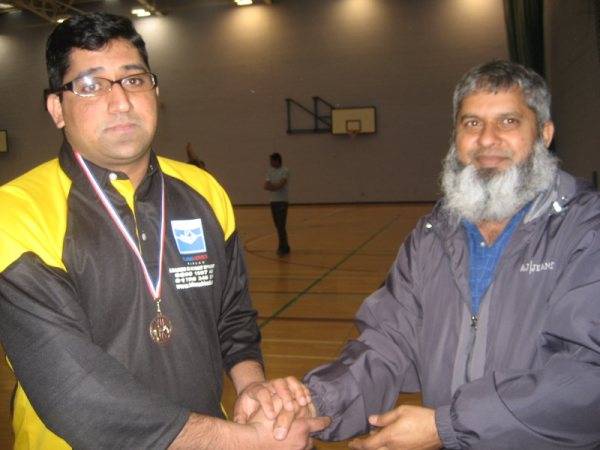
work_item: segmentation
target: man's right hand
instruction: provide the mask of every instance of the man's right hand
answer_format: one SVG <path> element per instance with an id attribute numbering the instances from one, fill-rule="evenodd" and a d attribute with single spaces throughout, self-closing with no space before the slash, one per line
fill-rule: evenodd
<path id="1" fill-rule="evenodd" d="M 266 417 L 264 410 L 260 409 L 250 416 L 245 426 L 213 417 L 192 413 L 182 430 L 169 447 L 169 450 L 296 450 L 308 450 L 312 448 L 312 441 L 310 434 L 323 429 L 330 424 L 330 419 L 326 417 L 310 417 L 305 407 L 301 407 L 295 402 L 294 413 L 285 410 L 281 399 L 275 398 L 273 402 L 276 410 L 294 419 L 290 421 L 289 431 L 284 439 L 276 439 L 273 433 L 275 425 L 275 420 Z"/>
<path id="2" fill-rule="evenodd" d="M 268 418 L 264 409 L 258 409 L 252 416 L 248 418 L 247 425 L 253 428 L 256 433 L 257 449 L 286 449 L 309 450 L 314 447 L 312 441 L 310 434 L 321 430 L 330 425 L 330 419 L 327 417 L 314 417 L 314 407 L 312 413 L 307 406 L 301 407 L 297 402 L 293 401 L 293 411 L 289 411 L 283 408 L 283 400 L 277 396 L 273 396 L 273 404 L 275 411 L 280 411 L 275 420 Z M 286 426 L 285 435 L 274 436 L 274 431 L 278 430 L 280 426 L 279 421 Z"/>
<path id="3" fill-rule="evenodd" d="M 307 387 L 294 377 L 290 377 L 275 379 L 269 381 L 253 383 L 246 387 L 239 395 L 234 407 L 234 421 L 241 424 L 245 424 L 251 415 L 255 413 L 258 409 L 264 409 L 267 418 L 274 419 L 278 413 L 275 408 L 273 400 L 275 395 L 279 397 L 283 402 L 283 408 L 287 411 L 294 411 L 294 401 L 302 407 L 307 406 L 311 403 L 311 399 L 310 392 Z"/>
<path id="4" fill-rule="evenodd" d="M 278 440 L 285 439 L 294 421 L 300 417 L 307 417 L 314 418 L 318 415 L 316 409 L 312 403 L 309 389 L 296 378 L 291 376 L 284 378 L 271 380 L 271 381 L 252 384 L 242 391 L 234 407 L 234 422 L 246 424 L 250 416 L 260 410 L 264 412 L 267 419 L 274 420 L 272 435 Z M 274 403 L 280 400 L 279 407 Z"/>

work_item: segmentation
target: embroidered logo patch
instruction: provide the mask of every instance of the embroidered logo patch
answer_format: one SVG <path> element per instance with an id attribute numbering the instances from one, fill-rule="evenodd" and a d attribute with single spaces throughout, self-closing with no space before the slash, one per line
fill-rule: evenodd
<path id="1" fill-rule="evenodd" d="M 535 272 L 548 271 L 554 270 L 555 266 L 555 261 L 550 261 L 535 263 L 533 261 L 529 261 L 529 262 L 522 264 L 521 269 L 520 267 L 520 272 L 525 272 L 531 274 Z"/>
<path id="2" fill-rule="evenodd" d="M 206 244 L 201 219 L 184 220 L 171 220 L 171 226 L 178 250 L 181 255 L 186 255 L 206 252 Z"/>

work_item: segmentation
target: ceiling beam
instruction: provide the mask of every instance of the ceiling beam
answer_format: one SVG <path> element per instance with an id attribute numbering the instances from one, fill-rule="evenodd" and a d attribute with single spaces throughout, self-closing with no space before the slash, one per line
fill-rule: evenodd
<path id="1" fill-rule="evenodd" d="M 58 19 L 62 18 L 69 14 L 76 13 L 83 13 L 83 11 L 73 6 L 74 0 L 14 0 L 6 1 L 5 2 L 10 4 L 19 9 L 29 11 L 51 23 L 56 23 Z"/>
<path id="2" fill-rule="evenodd" d="M 161 16 L 165 15 L 165 13 L 159 9 L 157 8 L 155 0 L 137 0 L 137 2 L 153 15 Z"/>

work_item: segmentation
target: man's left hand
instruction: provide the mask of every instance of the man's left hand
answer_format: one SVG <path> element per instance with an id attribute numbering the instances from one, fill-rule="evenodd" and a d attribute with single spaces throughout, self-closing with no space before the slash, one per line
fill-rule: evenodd
<path id="1" fill-rule="evenodd" d="M 369 417 L 369 424 L 381 428 L 366 438 L 353 440 L 349 445 L 351 449 L 358 450 L 436 450 L 442 448 L 442 443 L 437 432 L 435 421 L 435 410 L 421 407 L 403 405 L 382 415 L 374 415 Z"/>

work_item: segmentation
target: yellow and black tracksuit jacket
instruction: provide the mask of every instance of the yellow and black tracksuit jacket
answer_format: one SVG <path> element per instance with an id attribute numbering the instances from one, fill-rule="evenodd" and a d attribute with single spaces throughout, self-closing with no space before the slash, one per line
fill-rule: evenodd
<path id="1" fill-rule="evenodd" d="M 263 361 L 259 348 L 260 336 L 248 291 L 246 271 L 229 198 L 216 181 L 207 173 L 195 167 L 152 155 L 147 175 L 135 191 L 127 177 L 87 163 L 132 236 L 137 239 L 142 255 L 154 280 L 157 275 L 160 220 L 161 173 L 164 177 L 167 214 L 161 309 L 174 325 L 171 340 L 164 346 L 151 342 L 148 326 L 157 313 L 138 261 L 109 217 L 75 159 L 69 145 L 64 144 L 58 158 L 40 166 L 0 188 L 0 338 L 18 381 L 13 417 L 17 449 L 108 448 L 166 448 L 185 424 L 190 411 L 221 417 L 222 372 L 247 359 Z"/>

